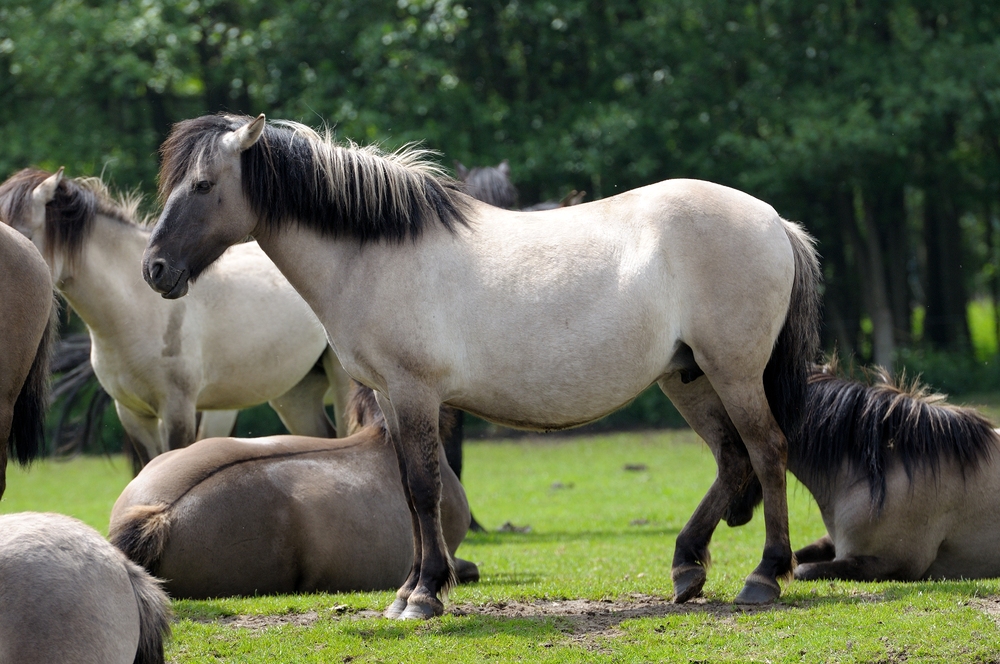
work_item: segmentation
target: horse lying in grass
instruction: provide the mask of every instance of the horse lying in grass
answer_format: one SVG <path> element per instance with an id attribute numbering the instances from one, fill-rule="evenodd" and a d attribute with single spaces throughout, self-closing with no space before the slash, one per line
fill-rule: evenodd
<path id="1" fill-rule="evenodd" d="M 43 449 L 43 422 L 47 405 L 49 362 L 56 324 L 53 308 L 52 284 L 47 266 L 35 247 L 17 232 L 0 224 L 0 498 L 5 490 L 8 453 L 23 466 L 37 457 Z"/>
<path id="2" fill-rule="evenodd" d="M 184 304 L 167 302 L 151 293 L 141 280 L 137 267 L 150 233 L 136 222 L 138 199 L 115 201 L 97 178 L 69 180 L 40 170 L 24 169 L 0 185 L 0 219 L 30 238 L 45 257 L 58 290 L 85 322 L 93 342 L 91 360 L 100 383 L 113 398 L 124 429 L 145 448 L 148 457 L 192 443 L 199 435 L 231 433 L 237 410 L 269 401 L 290 431 L 301 435 L 332 436 L 335 431 L 324 411 L 324 395 L 333 385 L 335 411 L 342 411 L 348 381 L 328 345 L 323 328 L 311 310 L 254 242 L 232 248 L 207 278 L 197 297 Z M 203 411 L 201 432 L 196 431 L 196 411 Z M 312 371 L 321 357 L 325 374 Z"/>
<path id="3" fill-rule="evenodd" d="M 228 248 L 251 235 L 317 313 L 347 373 L 373 389 L 387 422 L 413 520 L 414 557 L 410 573 L 385 615 L 394 618 L 428 618 L 444 612 L 439 595 L 454 582 L 454 571 L 441 524 L 438 410 L 445 403 L 499 424 L 535 430 L 563 429 L 597 420 L 626 404 L 655 381 L 713 451 L 719 467 L 718 477 L 677 539 L 672 572 L 677 602 L 699 595 L 705 581 L 709 542 L 721 518 L 747 517 L 747 489 L 763 497 L 766 532 L 761 560 L 736 599 L 744 603 L 769 603 L 780 595 L 779 579 L 792 573 L 785 480 L 786 432 L 795 433 L 805 400 L 807 376 L 818 349 L 818 261 L 808 234 L 759 199 L 716 184 L 686 179 L 662 182 L 588 204 L 535 213 L 505 211 L 469 197 L 418 149 L 385 154 L 371 147 L 341 146 L 303 126 L 220 114 L 177 123 L 161 148 L 160 192 L 165 207 L 150 236 L 141 269 L 148 284 L 168 299 L 180 298 Z"/>
<path id="4" fill-rule="evenodd" d="M 156 457 L 125 489 L 111 511 L 110 538 L 124 553 L 164 581 L 171 596 L 191 598 L 282 593 L 354 591 L 397 588 L 405 579 L 414 555 L 410 513 L 398 480 L 399 468 L 380 410 L 370 389 L 357 387 L 352 395 L 347 414 L 354 435 L 336 440 L 283 436 L 254 439 L 211 439 Z M 469 528 L 470 515 L 464 492 L 456 476 L 442 463 L 443 494 L 440 513 L 449 552 L 453 555 Z M 472 562 L 455 561 L 460 582 L 478 580 L 478 571 Z M 446 433 L 453 423 L 454 410 L 442 408 L 440 430 Z"/>
<path id="5" fill-rule="evenodd" d="M 931 395 L 917 383 L 901 388 L 880 372 L 872 385 L 841 379 L 832 367 L 812 375 L 800 441 L 789 444 L 788 468 L 815 496 L 829 535 L 795 553 L 799 564 L 794 573 L 797 579 L 844 579 L 862 581 L 1000 577 L 1000 548 L 996 545 L 1000 526 L 1000 437 L 989 422 L 973 410 L 944 404 L 940 395 Z"/>
<path id="6" fill-rule="evenodd" d="M 164 663 L 163 639 L 169 633 L 170 601 L 157 581 L 105 540 L 98 532 L 73 518 L 59 514 L 26 512 L 0 516 L 0 662 L 14 664 L 160 664 Z"/>

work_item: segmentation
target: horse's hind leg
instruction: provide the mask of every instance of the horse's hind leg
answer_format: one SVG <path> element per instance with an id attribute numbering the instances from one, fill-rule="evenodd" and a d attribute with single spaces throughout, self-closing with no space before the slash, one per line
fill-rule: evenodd
<path id="1" fill-rule="evenodd" d="M 327 416 L 324 406 L 324 399 L 330 385 L 324 372 L 314 369 L 304 376 L 302 380 L 285 393 L 269 402 L 291 434 L 324 438 L 335 438 L 338 432 Z"/>
<path id="2" fill-rule="evenodd" d="M 874 556 L 849 556 L 844 558 L 821 562 L 815 562 L 799 565 L 795 570 L 795 578 L 799 580 L 836 580 L 867 581 L 903 580 L 915 580 L 920 577 L 905 574 L 905 566 L 900 565 L 898 561 L 894 561 Z"/>
<path id="3" fill-rule="evenodd" d="M 720 520 L 733 510 L 732 506 L 756 481 L 749 457 L 724 406 L 707 379 L 701 377 L 687 384 L 683 383 L 678 373 L 658 381 L 661 388 L 696 433 L 706 441 L 717 461 L 718 473 L 714 482 L 677 538 L 672 567 L 672 576 L 675 594 L 674 601 L 680 603 L 699 596 L 706 579 L 706 569 L 710 563 L 708 545 Z M 752 503 L 749 509 L 752 516 Z"/>
<path id="4" fill-rule="evenodd" d="M 807 563 L 826 562 L 834 560 L 836 556 L 836 551 L 834 543 L 829 535 L 825 535 L 811 544 L 796 551 L 794 555 L 797 562 L 800 566 L 796 568 L 796 578 L 799 578 L 798 573 L 802 564 Z"/>
<path id="5" fill-rule="evenodd" d="M 758 604 L 773 601 L 780 595 L 779 578 L 791 576 L 794 562 L 789 540 L 787 498 L 786 491 L 787 443 L 771 412 L 761 378 L 726 381 L 724 371 L 714 374 L 706 371 L 713 380 L 713 387 L 719 395 L 748 452 L 754 471 L 762 486 L 766 537 L 762 561 L 747 579 L 744 587 L 735 600 L 739 603 Z"/>

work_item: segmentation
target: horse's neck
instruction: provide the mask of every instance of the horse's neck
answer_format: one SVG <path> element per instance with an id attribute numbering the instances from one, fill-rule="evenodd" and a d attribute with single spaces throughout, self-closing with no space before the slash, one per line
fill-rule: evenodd
<path id="1" fill-rule="evenodd" d="M 317 232 L 296 224 L 289 224 L 286 228 L 257 238 L 258 245 L 278 268 L 293 287 L 304 299 L 323 324 L 329 335 L 334 313 L 337 309 L 340 289 L 345 283 L 352 259 L 358 255 L 359 249 L 356 242 L 346 241 L 334 241 L 320 236 Z"/>
<path id="2" fill-rule="evenodd" d="M 159 299 L 142 280 L 140 262 L 149 234 L 141 228 L 121 223 L 99 214 L 68 277 L 58 284 L 60 292 L 87 325 L 95 339 L 117 337 L 121 330 L 141 329 L 150 316 L 149 308 L 142 306 L 145 301 Z"/>

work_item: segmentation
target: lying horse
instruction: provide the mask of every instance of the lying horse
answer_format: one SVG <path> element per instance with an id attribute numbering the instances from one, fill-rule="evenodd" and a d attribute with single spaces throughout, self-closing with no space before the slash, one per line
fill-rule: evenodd
<path id="1" fill-rule="evenodd" d="M 809 385 L 806 414 L 800 440 L 790 443 L 788 468 L 817 499 L 829 535 L 796 552 L 798 579 L 913 580 L 932 578 L 976 578 L 1000 576 L 1000 551 L 997 538 L 1000 527 L 1000 437 L 989 422 L 973 410 L 944 404 L 940 395 L 929 395 L 918 383 L 902 389 L 881 372 L 872 386 L 839 378 L 833 367 L 815 372 Z"/>
<path id="2" fill-rule="evenodd" d="M 170 603 L 160 584 L 105 540 L 98 532 L 73 518 L 59 514 L 27 512 L 0 516 L 0 663 L 47 664 L 63 662 L 77 664 L 156 664 L 164 662 L 163 639 L 169 633 Z"/>
<path id="3" fill-rule="evenodd" d="M 379 408 L 370 389 L 356 388 L 347 409 L 350 427 L 358 431 L 347 438 L 334 440 L 284 436 L 255 439 L 211 439 L 156 457 L 126 488 L 111 510 L 110 537 L 129 557 L 163 579 L 171 596 L 188 598 L 325 591 L 332 592 L 397 588 L 407 576 L 412 560 L 411 516 L 399 482 L 399 467 Z M 468 530 L 470 515 L 464 491 L 440 453 L 444 483 L 441 516 L 449 551 L 453 554 Z M 466 561 L 455 561 L 460 582 L 479 579 L 475 564 Z M 454 410 L 441 409 L 441 431 L 445 432 L 452 426 Z"/>
<path id="4" fill-rule="evenodd" d="M 332 436 L 335 432 L 324 411 L 324 395 L 333 384 L 336 415 L 346 399 L 347 380 L 328 345 L 321 323 L 254 242 L 232 248 L 206 279 L 196 298 L 186 304 L 163 301 L 142 284 L 137 267 L 150 233 L 136 222 L 138 199 L 115 201 L 99 179 L 62 179 L 62 170 L 54 174 L 25 168 L 0 185 L 0 219 L 31 239 L 46 259 L 58 290 L 85 322 L 93 342 L 91 360 L 100 383 L 114 399 L 121 423 L 130 436 L 143 445 L 149 457 L 191 443 L 200 435 L 230 434 L 237 410 L 269 401 L 290 431 L 301 435 Z M 201 432 L 196 431 L 196 411 L 204 411 Z M 312 371 L 321 357 L 325 374 Z"/>
<path id="5" fill-rule="evenodd" d="M 20 464 L 26 464 L 39 455 L 43 448 L 43 423 L 47 402 L 49 363 L 56 322 L 53 305 L 52 284 L 47 266 L 35 247 L 17 232 L 0 224 L 0 498 L 5 490 L 5 477 L 9 451 Z"/>

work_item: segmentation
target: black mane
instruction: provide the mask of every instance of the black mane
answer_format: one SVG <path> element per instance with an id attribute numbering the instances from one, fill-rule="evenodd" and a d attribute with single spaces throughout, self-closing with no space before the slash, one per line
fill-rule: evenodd
<path id="1" fill-rule="evenodd" d="M 102 183 L 96 178 L 69 179 L 64 177 L 57 187 L 53 200 L 46 205 L 46 213 L 44 245 L 46 254 L 49 259 L 56 250 L 65 252 L 71 265 L 77 259 L 97 215 L 101 214 L 125 224 L 135 225 L 130 212 L 113 200 Z M 32 191 L 52 174 L 43 170 L 27 168 L 13 175 L 0 186 L 0 221 L 9 225 L 31 213 Z"/>
<path id="2" fill-rule="evenodd" d="M 340 145 L 302 125 L 285 122 L 266 125 L 258 142 L 241 154 L 243 192 L 266 232 L 275 229 L 291 219 L 326 236 L 356 238 L 362 243 L 385 241 L 396 243 L 419 237 L 432 223 L 439 223 L 451 231 L 468 223 L 465 215 L 467 204 L 457 182 L 443 176 L 439 168 L 425 159 L 427 152 L 409 147 L 395 153 L 384 153 L 372 146 Z M 253 118 L 216 114 L 176 123 L 161 148 L 160 195 L 163 201 L 193 167 L 219 156 L 222 136 L 249 123 Z"/>
<path id="3" fill-rule="evenodd" d="M 974 472 L 991 457 L 996 439 L 993 424 L 974 410 L 944 403 L 942 395 L 928 395 L 926 388 L 915 382 L 907 388 L 894 384 L 884 372 L 876 372 L 873 384 L 851 381 L 837 375 L 834 368 L 818 367 L 812 375 L 808 386 L 806 410 L 799 436 L 789 444 L 789 468 L 797 474 L 801 472 L 821 485 L 832 483 L 844 462 L 868 482 L 873 507 L 878 511 L 885 505 L 886 477 L 895 464 L 901 464 L 911 482 L 916 470 L 927 469 L 936 477 L 942 461 L 954 461 L 964 473 Z"/>

